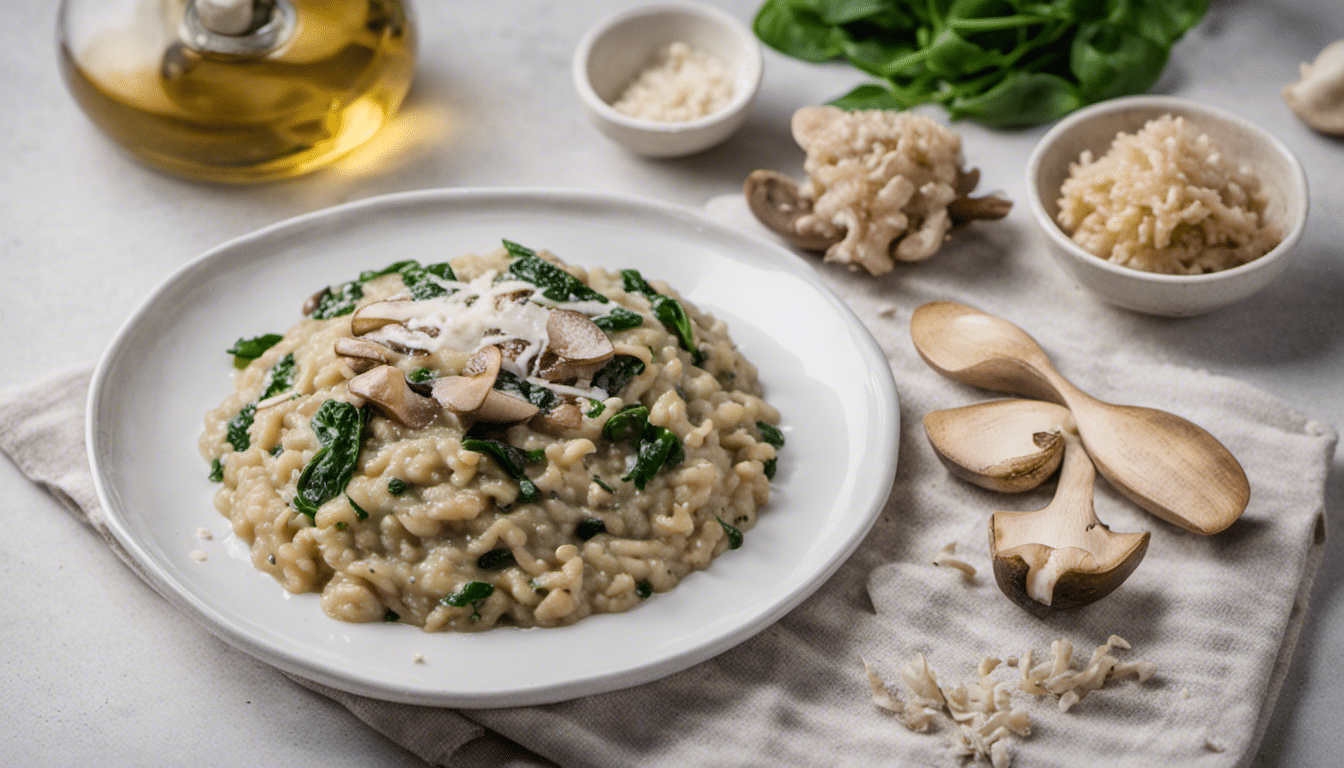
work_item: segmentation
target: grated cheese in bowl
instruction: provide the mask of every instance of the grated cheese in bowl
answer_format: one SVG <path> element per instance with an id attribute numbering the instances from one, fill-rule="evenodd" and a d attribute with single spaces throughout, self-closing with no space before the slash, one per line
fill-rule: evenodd
<path id="1" fill-rule="evenodd" d="M 673 123 L 688 122 L 714 114 L 728 105 L 734 94 L 733 86 L 723 63 L 714 55 L 692 47 L 685 42 L 676 41 L 660 50 L 656 63 L 642 70 L 612 105 L 615 110 L 631 117 L 658 122 Z"/>

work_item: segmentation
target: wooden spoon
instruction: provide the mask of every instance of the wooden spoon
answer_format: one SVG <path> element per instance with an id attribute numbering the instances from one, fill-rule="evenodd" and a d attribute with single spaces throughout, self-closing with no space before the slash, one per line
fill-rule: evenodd
<path id="1" fill-rule="evenodd" d="M 1025 395 L 1065 405 L 1073 412 L 1082 440 L 1101 474 L 1119 491 L 1146 510 L 1171 523 L 1196 533 L 1211 534 L 1225 529 L 1241 515 L 1249 500 L 1249 483 L 1242 467 L 1225 447 L 1205 430 L 1178 416 L 1156 409 L 1108 404 L 1085 394 L 1053 369 L 1043 350 L 1029 334 L 1011 323 L 955 302 L 933 302 L 916 309 L 911 318 L 911 337 L 921 357 L 935 370 L 957 381 L 982 388 Z"/>
<path id="2" fill-rule="evenodd" d="M 990 547 L 996 581 L 1007 597 L 1039 618 L 1055 611 L 1080 607 L 1101 599 L 1122 584 L 1144 557 L 1150 536 L 1147 532 L 1113 533 L 1096 515 L 1093 504 L 1094 467 L 1072 427 L 1064 429 L 1064 459 L 1055 496 L 1045 508 L 1031 511 L 996 511 L 990 521 Z"/>

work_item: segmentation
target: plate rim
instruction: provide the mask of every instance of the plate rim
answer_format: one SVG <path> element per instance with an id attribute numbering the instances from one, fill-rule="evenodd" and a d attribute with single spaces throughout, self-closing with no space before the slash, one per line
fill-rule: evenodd
<path id="1" fill-rule="evenodd" d="M 465 708 L 486 708 L 548 704 L 645 684 L 702 663 L 759 634 L 812 595 L 845 563 L 868 535 L 891 494 L 896 475 L 900 440 L 900 407 L 895 381 L 885 354 L 871 332 L 848 305 L 820 279 L 814 268 L 797 254 L 720 221 L 699 210 L 638 196 L 559 187 L 428 188 L 378 195 L 334 205 L 290 217 L 237 236 L 199 254 L 168 275 L 141 302 L 112 337 L 92 375 L 86 403 L 85 437 L 86 452 L 104 523 L 131 569 L 171 604 L 226 644 L 287 674 L 342 691 L 398 703 Z M 632 669 L 619 669 L 573 681 L 518 687 L 507 693 L 436 692 L 432 693 L 336 674 L 321 664 L 278 651 L 219 618 L 185 585 L 170 577 L 129 527 L 99 458 L 99 432 L 105 417 L 101 404 L 108 393 L 108 376 L 126 349 L 127 340 L 169 291 L 228 253 L 255 241 L 267 241 L 290 231 L 301 231 L 324 220 L 341 221 L 365 209 L 385 209 L 428 204 L 501 202 L 512 198 L 538 203 L 575 203 L 649 212 L 752 244 L 790 267 L 788 272 L 802 279 L 833 307 L 852 331 L 866 358 L 883 361 L 869 376 L 876 387 L 876 399 L 886 407 L 877 416 L 890 424 L 877 447 L 882 455 L 851 458 L 852 467 L 860 461 L 878 480 L 863 497 L 868 503 L 864 518 L 826 563 L 753 620 L 695 646 Z"/>

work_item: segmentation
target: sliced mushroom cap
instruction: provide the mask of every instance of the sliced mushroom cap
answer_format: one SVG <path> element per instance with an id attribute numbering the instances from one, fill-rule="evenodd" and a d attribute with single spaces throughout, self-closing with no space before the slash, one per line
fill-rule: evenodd
<path id="1" fill-rule="evenodd" d="M 377 366 L 389 364 L 391 360 L 388 354 L 389 350 L 381 345 L 368 340 L 348 338 L 339 338 L 333 345 L 334 352 L 339 356 L 357 373 L 363 373 Z"/>
<path id="2" fill-rule="evenodd" d="M 797 248 L 813 251 L 823 251 L 843 239 L 843 232 L 833 237 L 828 237 L 813 233 L 799 233 L 796 220 L 812 211 L 812 202 L 800 196 L 796 182 L 784 175 L 770 170 L 757 170 L 750 173 L 744 184 L 744 194 L 751 211 L 764 226 Z"/>
<path id="3" fill-rule="evenodd" d="M 510 423 L 528 419 L 536 415 L 539 409 L 536 405 L 493 388 L 502 364 L 502 354 L 498 347 L 491 345 L 478 350 L 469 361 L 463 375 L 447 377 L 435 380 L 431 390 L 433 398 L 446 409 L 454 413 L 470 415 L 480 421 L 492 423 Z"/>
<path id="4" fill-rule="evenodd" d="M 1063 432 L 1066 448 L 1058 488 L 1050 504 L 1037 511 L 995 512 L 990 521 L 990 547 L 996 581 L 1003 592 L 1015 603 L 1037 617 L 1090 604 L 1115 590 L 1136 568 L 1146 552 L 1149 536 L 1147 532 L 1115 533 L 1097 518 L 1093 505 L 1094 467 L 1074 429 Z"/>
<path id="5" fill-rule="evenodd" d="M 361 374 L 350 380 L 347 385 L 349 392 L 363 398 L 377 406 L 385 415 L 406 426 L 417 429 L 426 427 L 438 417 L 440 410 L 435 402 L 412 391 L 400 369 L 389 365 L 383 365 Z"/>
<path id="6" fill-rule="evenodd" d="M 1075 424 L 1068 409 L 1057 404 L 1033 400 L 1009 399 L 992 401 L 956 408 L 930 412 L 924 419 L 926 434 L 936 454 L 953 474 L 978 486 L 1005 493 L 1023 492 L 1037 487 L 1056 471 L 1063 457 L 1064 443 L 1061 433 Z"/>
<path id="7" fill-rule="evenodd" d="M 559 405 L 546 412 L 537 414 L 530 422 L 531 426 L 539 431 L 551 434 L 556 434 L 580 428 L 582 424 L 582 412 L 577 404 L 570 402 Z"/>
<path id="8" fill-rule="evenodd" d="M 605 332 L 585 315 L 571 310 L 557 309 L 550 312 L 547 321 L 548 345 L 542 356 L 541 367 L 537 374 L 549 381 L 558 382 L 590 377 L 603 367 L 615 354 L 614 347 Z"/>
<path id="9" fill-rule="evenodd" d="M 417 302 L 406 299 L 389 299 L 368 304 L 355 310 L 351 317 L 351 331 L 356 336 L 362 336 L 387 325 L 402 324 L 409 320 L 418 318 L 424 315 L 426 311 L 421 302 Z"/>

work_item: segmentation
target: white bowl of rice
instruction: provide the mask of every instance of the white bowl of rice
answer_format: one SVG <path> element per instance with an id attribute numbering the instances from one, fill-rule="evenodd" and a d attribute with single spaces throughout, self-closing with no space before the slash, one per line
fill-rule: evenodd
<path id="1" fill-rule="evenodd" d="M 701 3 L 667 2 L 637 7 L 612 16 L 592 28 L 579 43 L 571 66 L 574 85 L 588 117 L 603 134 L 639 155 L 665 158 L 685 156 L 719 145 L 739 129 L 746 120 L 758 90 L 763 70 L 761 47 L 747 27 L 729 14 Z"/>
<path id="2" fill-rule="evenodd" d="M 1137 96 L 1107 101 L 1076 112 L 1051 129 L 1032 152 L 1027 172 L 1029 206 L 1046 235 L 1048 250 L 1076 282 L 1113 305 L 1153 315 L 1184 316 L 1203 314 L 1238 302 L 1267 285 L 1282 271 L 1305 226 L 1308 209 L 1307 179 L 1299 161 L 1278 138 L 1243 118 L 1191 100 L 1165 96 Z"/>

